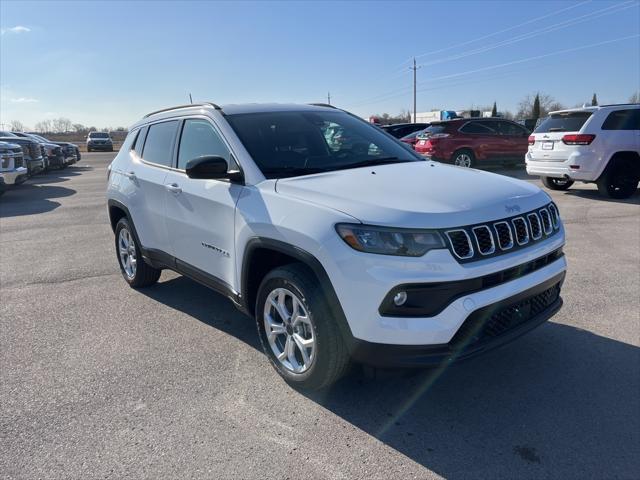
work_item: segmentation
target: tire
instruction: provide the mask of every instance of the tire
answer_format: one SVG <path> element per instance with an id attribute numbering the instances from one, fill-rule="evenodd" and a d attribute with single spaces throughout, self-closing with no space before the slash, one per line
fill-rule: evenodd
<path id="1" fill-rule="evenodd" d="M 540 177 L 542 182 L 545 187 L 551 190 L 558 190 L 562 191 L 567 190 L 574 184 L 574 181 L 561 178 L 549 177 L 544 177 Z"/>
<path id="2" fill-rule="evenodd" d="M 455 152 L 454 153 L 451 158 L 451 163 L 457 166 L 468 168 L 475 168 L 476 161 L 474 153 L 470 150 L 466 149 L 462 149 Z"/>
<path id="3" fill-rule="evenodd" d="M 291 264 L 273 270 L 265 276 L 258 290 L 255 314 L 258 333 L 264 352 L 277 372 L 293 387 L 303 390 L 317 390 L 331 385 L 343 375 L 349 366 L 350 360 L 347 348 L 336 320 L 331 314 L 331 310 L 314 275 L 303 264 Z M 271 303 L 271 299 L 284 307 L 286 320 L 278 313 L 278 308 Z M 271 333 L 277 328 L 283 332 L 268 336 L 266 331 L 267 324 Z M 302 346 L 299 340 L 311 341 L 310 346 Z M 286 347 L 288 344 L 292 346 L 290 356 Z M 308 319 L 305 321 L 295 321 L 295 317 Z M 307 358 L 302 357 L 302 349 L 306 350 Z M 276 356 L 276 352 L 280 352 L 281 360 Z M 299 306 L 294 305 L 294 296 Z"/>
<path id="4" fill-rule="evenodd" d="M 123 277 L 132 288 L 143 288 L 155 284 L 158 280 L 161 274 L 161 270 L 154 268 L 146 263 L 142 257 L 135 233 L 128 219 L 125 217 L 119 220 L 116 226 L 115 233 L 115 245 L 117 258 Z"/>
<path id="5" fill-rule="evenodd" d="M 599 193 L 604 196 L 616 199 L 625 199 L 633 195 L 638 187 L 640 180 L 638 173 L 634 172 L 633 167 L 629 162 L 619 161 L 608 167 L 603 175 L 596 182 Z"/>
<path id="6" fill-rule="evenodd" d="M 88 153 L 92 152 L 92 149 L 88 147 L 87 150 L 87 152 L 90 152 Z"/>

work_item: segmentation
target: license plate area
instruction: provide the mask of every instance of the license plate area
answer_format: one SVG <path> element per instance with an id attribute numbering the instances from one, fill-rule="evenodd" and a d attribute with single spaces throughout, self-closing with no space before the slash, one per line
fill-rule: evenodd
<path id="1" fill-rule="evenodd" d="M 546 141 L 541 144 L 542 150 L 553 150 L 554 148 L 554 142 L 552 141 Z"/>

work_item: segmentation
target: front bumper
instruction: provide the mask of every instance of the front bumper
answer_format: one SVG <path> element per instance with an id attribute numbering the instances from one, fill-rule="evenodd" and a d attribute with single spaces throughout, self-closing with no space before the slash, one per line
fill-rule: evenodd
<path id="1" fill-rule="evenodd" d="M 11 186 L 20 184 L 27 180 L 27 168 L 23 167 L 18 168 L 13 170 L 0 172 L 0 174 L 4 181 L 5 187 Z"/>
<path id="2" fill-rule="evenodd" d="M 465 321 L 476 311 L 534 287 L 566 271 L 566 260 L 563 255 L 540 268 L 528 270 L 520 275 L 506 276 L 499 282 L 483 282 L 480 289 L 465 287 L 470 280 L 493 275 L 535 262 L 555 252 L 564 246 L 564 229 L 562 225 L 557 233 L 545 240 L 513 252 L 468 263 L 460 263 L 455 260 L 449 250 L 433 250 L 422 257 L 406 258 L 359 253 L 344 245 L 327 243 L 326 250 L 332 256 L 322 256 L 321 261 L 329 277 L 349 327 L 351 336 L 357 341 L 385 344 L 417 346 L 447 344 L 456 334 Z M 439 284 L 450 286 L 457 282 L 464 283 L 465 289 L 437 293 L 452 298 L 427 314 L 418 316 L 381 314 L 380 307 L 384 300 L 396 287 L 404 285 Z"/>
<path id="3" fill-rule="evenodd" d="M 374 343 L 358 340 L 354 340 L 351 346 L 351 356 L 357 362 L 378 367 L 414 367 L 435 366 L 468 359 L 508 343 L 540 325 L 557 313 L 562 305 L 560 291 L 566 272 L 561 272 L 536 286 L 478 310 L 469 316 L 453 338 L 445 344 L 429 345 L 398 345 Z"/>
<path id="4" fill-rule="evenodd" d="M 102 150 L 109 151 L 113 150 L 113 144 L 87 144 L 87 148 L 89 149 L 89 148 L 93 150 Z"/>

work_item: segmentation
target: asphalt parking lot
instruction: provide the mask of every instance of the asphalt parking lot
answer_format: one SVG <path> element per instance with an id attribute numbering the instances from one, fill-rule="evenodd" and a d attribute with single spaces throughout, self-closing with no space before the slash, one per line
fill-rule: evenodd
<path id="1" fill-rule="evenodd" d="M 237 312 L 227 300 L 176 273 L 163 272 L 159 285 L 140 291 L 131 290 L 120 276 L 105 206 L 106 166 L 115 153 L 92 153 L 67 170 L 38 176 L 0 198 L 0 478 L 249 478 L 406 479 L 410 478 L 491 479 L 533 478 L 580 479 L 638 478 L 640 459 L 640 192 L 624 202 L 600 198 L 593 185 L 577 185 L 567 192 L 553 192 L 567 230 L 568 273 L 563 292 L 565 307 L 548 323 L 514 343 L 482 357 L 439 371 L 400 372 L 372 380 L 356 370 L 327 392 L 304 396 L 285 385 L 262 356 L 253 321 Z"/>

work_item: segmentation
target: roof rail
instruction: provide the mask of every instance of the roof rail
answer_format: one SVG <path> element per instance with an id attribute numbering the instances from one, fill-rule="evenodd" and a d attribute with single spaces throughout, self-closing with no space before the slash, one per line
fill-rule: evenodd
<path id="1" fill-rule="evenodd" d="M 307 105 L 315 106 L 332 108 L 333 109 L 338 109 L 338 108 L 330 104 L 324 103 L 310 103 Z"/>
<path id="2" fill-rule="evenodd" d="M 628 103 L 609 104 L 598 105 L 601 107 L 624 106 L 635 106 L 640 105 L 640 103 L 630 103 L 630 102 Z"/>
<path id="3" fill-rule="evenodd" d="M 147 118 L 153 115 L 173 110 L 201 106 L 210 106 L 218 110 L 222 110 L 221 107 L 211 102 L 201 102 L 203 103 L 188 104 L 170 107 L 151 112 L 145 115 L 143 118 Z"/>

